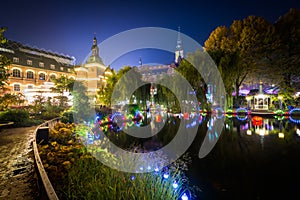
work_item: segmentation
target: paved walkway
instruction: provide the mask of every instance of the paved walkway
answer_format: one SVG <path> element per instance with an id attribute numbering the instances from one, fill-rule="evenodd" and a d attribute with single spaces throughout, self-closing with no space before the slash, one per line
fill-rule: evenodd
<path id="1" fill-rule="evenodd" d="M 34 127 L 14 128 L 1 129 L 0 134 L 0 200 L 16 200 L 20 199 L 25 200 L 34 200 L 38 199 L 38 195 L 37 180 L 34 176 L 34 157 L 32 147 L 33 133 L 36 128 L 34 125 Z"/>

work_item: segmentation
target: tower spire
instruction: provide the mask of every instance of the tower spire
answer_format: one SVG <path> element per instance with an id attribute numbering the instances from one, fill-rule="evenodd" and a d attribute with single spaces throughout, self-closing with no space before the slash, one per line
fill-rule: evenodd
<path id="1" fill-rule="evenodd" d="M 177 42 L 175 54 L 175 62 L 177 65 L 180 61 L 180 60 L 184 58 L 183 51 L 181 36 L 180 27 L 179 25 L 178 29 L 178 33 Z"/>

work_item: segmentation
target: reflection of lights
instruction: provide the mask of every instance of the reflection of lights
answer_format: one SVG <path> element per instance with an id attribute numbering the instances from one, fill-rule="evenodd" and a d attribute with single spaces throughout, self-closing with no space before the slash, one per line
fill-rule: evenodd
<path id="1" fill-rule="evenodd" d="M 280 132 L 279 134 L 278 132 L 278 137 L 280 138 L 284 138 L 284 133 Z"/>
<path id="2" fill-rule="evenodd" d="M 297 128 L 296 131 L 296 133 L 299 137 L 300 135 L 300 129 Z"/>
<path id="3" fill-rule="evenodd" d="M 300 119 L 296 119 L 292 118 L 291 114 L 289 117 L 289 120 L 293 122 L 294 123 L 300 123 Z"/>
<path id="4" fill-rule="evenodd" d="M 236 118 L 241 121 L 243 121 L 247 119 L 249 117 L 246 115 L 242 117 L 241 118 L 238 114 L 236 117 Z"/>
<path id="5" fill-rule="evenodd" d="M 227 124 L 225 125 L 226 129 L 230 129 L 230 125 Z"/>
<path id="6" fill-rule="evenodd" d="M 300 108 L 295 108 L 289 111 L 290 116 L 293 112 L 298 111 L 300 112 Z"/>
<path id="7" fill-rule="evenodd" d="M 246 135 L 252 135 L 252 131 L 248 129 L 246 133 L 248 134 Z"/>
<path id="8" fill-rule="evenodd" d="M 261 136 L 268 135 L 269 133 L 269 131 L 264 129 L 264 128 L 260 129 L 257 129 L 256 133 L 260 135 Z"/>

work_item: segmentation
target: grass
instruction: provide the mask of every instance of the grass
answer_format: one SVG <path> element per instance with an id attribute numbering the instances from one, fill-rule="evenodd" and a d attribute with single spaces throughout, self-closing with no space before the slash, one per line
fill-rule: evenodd
<path id="1" fill-rule="evenodd" d="M 105 144 L 94 148 L 90 148 L 86 145 L 82 145 L 86 142 L 79 139 L 79 136 L 87 136 L 83 133 L 87 129 L 83 127 L 78 128 L 77 134 L 74 134 L 74 126 L 60 123 L 54 127 L 57 130 L 51 130 L 49 144 L 43 145 L 39 145 L 40 153 L 44 166 L 53 185 L 60 199 L 94 199 L 117 200 L 158 200 L 163 199 L 174 200 L 178 200 L 184 193 L 195 196 L 197 188 L 190 186 L 189 182 L 184 173 L 187 169 L 187 164 L 191 159 L 186 155 L 170 165 L 162 169 L 151 172 L 139 173 L 128 173 L 113 169 L 105 165 L 96 158 L 98 156 L 102 156 L 102 158 L 112 162 L 117 159 L 105 149 Z M 126 163 L 129 165 L 134 165 L 134 163 Z M 97 156 L 95 155 L 93 151 L 96 151 Z M 165 159 L 162 155 L 160 159 Z M 168 173 L 168 177 L 163 177 Z M 133 150 L 137 151 L 138 147 Z"/>

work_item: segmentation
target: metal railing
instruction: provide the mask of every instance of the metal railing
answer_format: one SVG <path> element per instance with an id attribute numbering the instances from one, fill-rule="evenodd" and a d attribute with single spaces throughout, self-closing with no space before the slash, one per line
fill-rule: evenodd
<path id="1" fill-rule="evenodd" d="M 37 127 L 34 133 L 33 147 L 35 162 L 36 172 L 38 175 L 39 180 L 40 182 L 39 186 L 41 186 L 42 187 L 40 191 L 41 199 L 57 200 L 60 198 L 58 198 L 54 189 L 43 166 L 43 164 L 41 158 L 40 159 L 37 143 L 37 135 L 40 129 L 40 128 L 45 127 L 51 128 L 58 122 L 60 118 L 56 118 L 45 122 Z"/>

